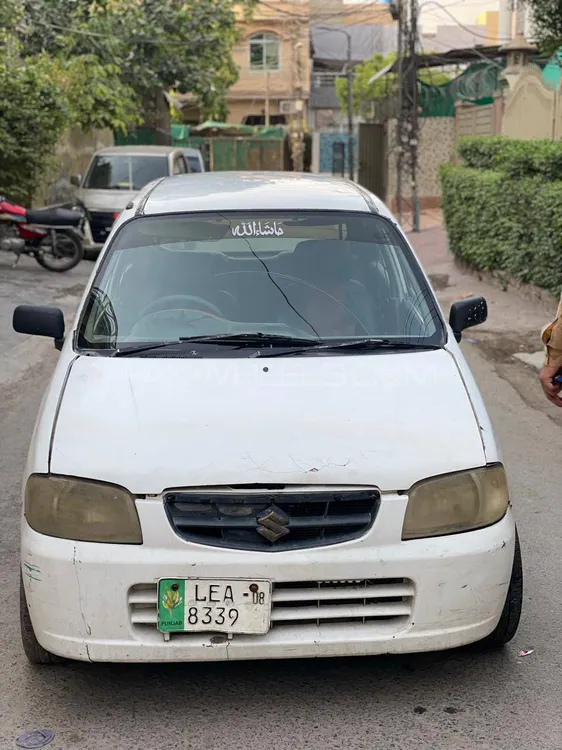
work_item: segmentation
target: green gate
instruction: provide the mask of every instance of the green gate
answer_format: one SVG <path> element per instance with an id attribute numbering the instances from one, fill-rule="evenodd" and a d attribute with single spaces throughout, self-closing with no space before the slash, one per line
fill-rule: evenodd
<path id="1" fill-rule="evenodd" d="M 278 139 L 244 138 L 223 138 L 207 139 L 210 152 L 210 166 L 213 171 L 282 171 L 284 167 L 284 140 Z"/>
<path id="2" fill-rule="evenodd" d="M 124 134 L 117 132 L 114 133 L 115 146 L 139 146 L 156 145 L 156 130 L 149 128 L 139 128 Z"/>
<path id="3" fill-rule="evenodd" d="M 195 148 L 201 150 L 207 169 L 214 171 L 283 171 L 285 167 L 285 133 L 279 129 L 263 129 L 254 135 L 230 137 L 226 136 L 204 137 L 192 133 L 190 126 L 175 124 L 171 126 L 171 146 L 178 148 Z M 156 130 L 147 128 L 139 128 L 125 135 L 118 133 L 114 134 L 116 146 L 156 145 Z"/>

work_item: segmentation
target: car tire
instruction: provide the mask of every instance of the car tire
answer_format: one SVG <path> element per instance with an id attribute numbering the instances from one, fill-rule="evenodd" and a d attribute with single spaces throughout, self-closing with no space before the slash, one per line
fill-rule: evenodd
<path id="1" fill-rule="evenodd" d="M 489 650 L 500 649 L 512 640 L 518 629 L 523 603 L 523 574 L 522 561 L 519 538 L 516 530 L 514 558 L 511 578 L 505 604 L 497 626 L 491 634 L 476 644 L 480 649 Z"/>
<path id="2" fill-rule="evenodd" d="M 20 622 L 22 643 L 25 654 L 29 662 L 34 665 L 55 665 L 64 663 L 64 659 L 49 652 L 40 645 L 36 637 L 31 620 L 27 604 L 23 582 L 20 576 Z"/>

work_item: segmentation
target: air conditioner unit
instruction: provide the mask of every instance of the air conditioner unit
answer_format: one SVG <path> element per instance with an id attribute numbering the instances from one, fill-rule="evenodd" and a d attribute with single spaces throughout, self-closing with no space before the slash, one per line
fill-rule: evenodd
<path id="1" fill-rule="evenodd" d="M 283 100 L 279 102 L 279 113 L 285 115 L 289 115 L 294 114 L 296 110 L 295 101 L 291 100 Z"/>

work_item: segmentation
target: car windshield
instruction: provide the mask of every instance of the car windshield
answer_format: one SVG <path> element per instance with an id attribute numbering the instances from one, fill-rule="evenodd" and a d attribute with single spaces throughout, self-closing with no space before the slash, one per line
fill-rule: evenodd
<path id="1" fill-rule="evenodd" d="M 83 187 L 87 189 L 100 190 L 116 190 L 139 191 L 146 185 L 155 180 L 168 175 L 168 160 L 166 156 L 136 155 L 98 155 L 93 161 L 88 171 Z"/>
<path id="2" fill-rule="evenodd" d="M 148 344 L 165 344 L 208 337 L 261 336 L 265 347 L 269 339 L 321 342 L 348 342 L 373 337 L 439 346 L 444 342 L 444 329 L 435 300 L 412 253 L 392 223 L 379 215 L 348 212 L 292 212 L 205 213 L 137 218 L 123 225 L 116 235 L 96 275 L 79 324 L 77 344 L 80 349 L 123 349 Z M 199 346 L 205 355 L 210 346 Z"/>
<path id="3" fill-rule="evenodd" d="M 186 156 L 191 172 L 201 172 L 201 163 L 197 155 L 187 154 Z"/>

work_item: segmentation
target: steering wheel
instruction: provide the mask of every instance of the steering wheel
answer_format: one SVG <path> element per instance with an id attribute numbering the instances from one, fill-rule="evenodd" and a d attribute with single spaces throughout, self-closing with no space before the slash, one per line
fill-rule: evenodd
<path id="1" fill-rule="evenodd" d="M 267 277 L 285 298 L 289 305 L 298 316 L 311 328 L 310 323 L 303 318 L 299 311 L 296 310 L 286 296 L 286 291 L 292 286 L 296 284 L 309 287 L 322 294 L 339 305 L 350 318 L 364 330 L 365 334 L 369 335 L 369 331 L 364 322 L 345 304 L 324 290 L 303 279 L 285 273 L 275 272 L 264 269 L 264 271 L 258 270 L 220 272 L 217 276 L 224 276 L 236 274 L 259 274 L 263 277 Z M 291 282 L 282 286 L 274 279 L 280 279 Z"/>
<path id="2" fill-rule="evenodd" d="M 183 295 L 178 294 L 164 297 L 153 301 L 143 308 L 139 315 L 139 320 L 155 313 L 162 311 L 179 309 L 196 311 L 224 319 L 224 317 L 220 310 L 213 304 L 199 297 L 190 295 Z"/>

